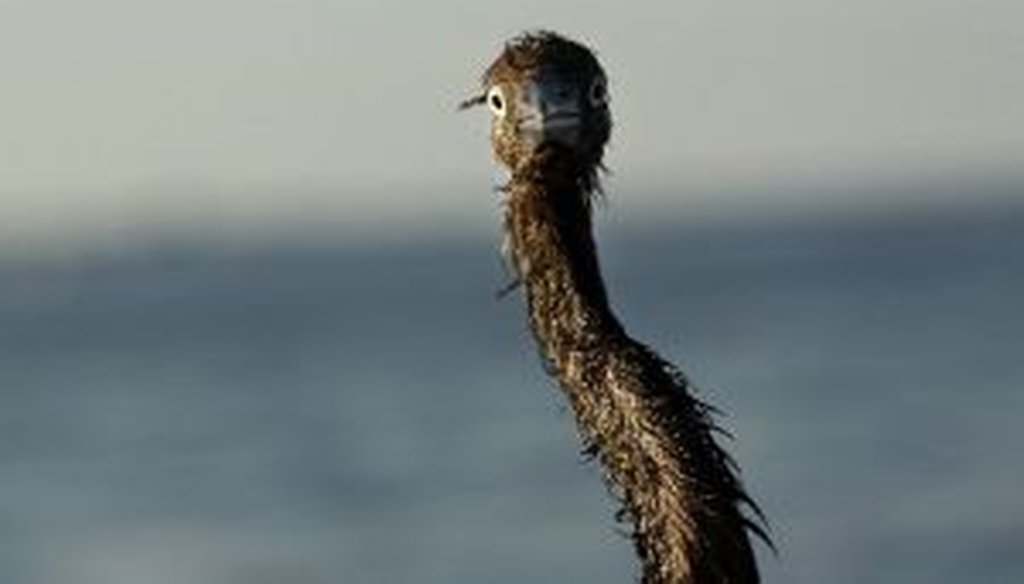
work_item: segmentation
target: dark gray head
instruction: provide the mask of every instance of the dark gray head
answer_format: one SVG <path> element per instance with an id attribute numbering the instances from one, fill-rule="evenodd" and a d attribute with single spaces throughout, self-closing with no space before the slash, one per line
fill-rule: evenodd
<path id="1" fill-rule="evenodd" d="M 500 55 L 488 68 L 483 77 L 483 93 L 464 103 L 464 107 L 485 103 L 492 113 L 491 140 L 495 157 L 512 171 L 524 168 L 539 157 L 553 150 L 571 156 L 580 172 L 592 177 L 601 164 L 604 147 L 610 137 L 611 119 L 608 104 L 607 80 L 603 70 L 591 51 L 582 45 L 552 32 L 542 31 L 523 34 L 508 42 Z"/>

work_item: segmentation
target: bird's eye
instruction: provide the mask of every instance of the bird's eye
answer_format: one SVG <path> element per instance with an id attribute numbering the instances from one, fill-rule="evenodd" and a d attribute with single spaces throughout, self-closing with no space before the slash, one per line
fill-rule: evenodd
<path id="1" fill-rule="evenodd" d="M 486 99 L 489 107 L 496 116 L 503 117 L 506 112 L 506 104 L 502 89 L 496 85 L 488 91 Z"/>
<path id="2" fill-rule="evenodd" d="M 589 95 L 590 102 L 594 106 L 599 106 L 605 104 L 608 99 L 606 79 L 602 76 L 599 76 L 594 79 L 590 88 Z"/>

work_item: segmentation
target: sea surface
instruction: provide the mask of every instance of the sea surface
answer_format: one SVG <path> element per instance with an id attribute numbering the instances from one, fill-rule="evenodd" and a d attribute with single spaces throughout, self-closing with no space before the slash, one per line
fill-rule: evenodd
<path id="1" fill-rule="evenodd" d="M 11 258 L 0 261 L 0 582 L 16 584 L 504 583 L 551 582 L 620 583 L 634 581 L 637 567 L 595 466 L 581 459 L 570 412 L 531 346 L 519 296 L 495 297 L 506 281 L 495 238 L 454 235 L 380 245 L 283 240 L 243 246 L 181 241 L 43 259 Z M 601 233 L 600 249 L 614 306 L 632 333 L 684 368 L 736 439 L 727 445 L 743 468 L 745 481 L 770 521 L 778 553 L 759 547 L 766 582 L 779 584 L 862 583 L 1008 584 L 1024 580 L 1024 214 L 999 211 L 676 226 L 671 218 L 641 228 L 624 224 Z"/>

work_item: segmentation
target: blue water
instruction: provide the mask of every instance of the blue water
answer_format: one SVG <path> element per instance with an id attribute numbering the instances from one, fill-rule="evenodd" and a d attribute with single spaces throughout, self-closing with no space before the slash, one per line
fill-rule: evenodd
<path id="1" fill-rule="evenodd" d="M 494 298 L 504 279 L 493 240 L 454 237 L 380 246 L 291 242 L 231 248 L 193 243 L 82 254 L 73 259 L 3 260 L 0 270 L 0 581 L 15 583 L 412 583 L 629 582 L 635 571 L 629 543 L 614 526 L 612 504 L 592 466 L 581 462 L 567 407 L 542 371 L 525 329 L 519 298 Z M 632 332 L 684 367 L 707 398 L 722 409 L 747 483 L 770 519 L 780 554 L 760 550 L 768 583 L 1007 583 L 1024 581 L 1024 297 L 1024 212 L 739 225 L 624 227 L 601 234 L 601 249 L 614 304 Z"/>

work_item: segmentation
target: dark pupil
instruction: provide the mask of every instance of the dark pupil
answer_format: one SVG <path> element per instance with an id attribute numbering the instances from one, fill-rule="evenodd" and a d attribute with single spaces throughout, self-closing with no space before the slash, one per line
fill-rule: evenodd
<path id="1" fill-rule="evenodd" d="M 599 100 L 603 99 L 605 92 L 604 85 L 598 82 L 594 86 L 592 92 L 594 99 Z"/>
<path id="2" fill-rule="evenodd" d="M 499 110 L 503 109 L 503 102 L 500 96 L 496 94 L 493 94 L 490 99 L 491 104 L 495 109 Z"/>

